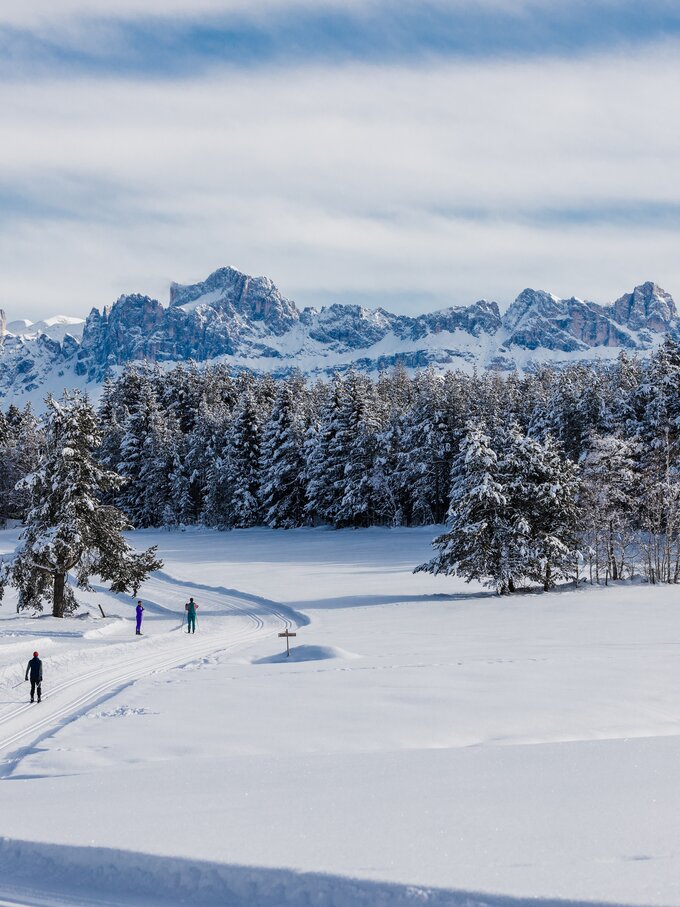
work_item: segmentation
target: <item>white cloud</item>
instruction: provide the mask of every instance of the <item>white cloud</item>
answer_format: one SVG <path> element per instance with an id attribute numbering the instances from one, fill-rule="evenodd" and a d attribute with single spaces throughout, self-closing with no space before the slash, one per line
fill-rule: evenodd
<path id="1" fill-rule="evenodd" d="M 0 5 L 0 25 L 31 28 L 47 24 L 72 23 L 81 20 L 105 19 L 122 21 L 143 18 L 167 18 L 178 17 L 195 19 L 207 16 L 243 15 L 250 19 L 265 20 L 270 13 L 307 11 L 320 12 L 335 10 L 357 13 L 371 12 L 377 9 L 391 10 L 384 0 L 255 0 L 161 0 L 73 0 L 28 0 L 22 3 L 6 2 Z M 426 0 L 426 5 L 451 11 L 482 8 L 520 14 L 537 8 L 552 9 L 559 8 L 561 0 Z M 611 0 L 610 5 L 617 6 L 617 0 Z"/>
<path id="2" fill-rule="evenodd" d="M 60 0 L 59 4 L 51 0 L 30 0 L 24 3 L 3 3 L 0 7 L 0 23 L 17 27 L 34 27 L 49 23 L 67 23 L 79 20 L 107 19 L 120 21 L 142 18 L 161 18 L 184 17 L 194 19 L 205 16 L 227 16 L 231 14 L 243 14 L 252 19 L 263 18 L 272 12 L 287 11 L 337 9 L 355 10 L 368 9 L 375 6 L 378 0 L 259 0 L 255 3 L 250 0 L 161 0 L 87 0 Z"/>
<path id="3" fill-rule="evenodd" d="M 441 304 L 466 302 L 483 295 L 507 301 L 526 284 L 607 300 L 640 280 L 655 279 L 680 293 L 680 263 L 676 263 L 677 229 L 661 222 L 655 229 L 634 219 L 635 205 L 680 205 L 680 124 L 673 109 L 680 64 L 675 48 L 648 48 L 634 56 L 560 62 L 440 65 L 419 69 L 357 66 L 215 74 L 200 80 L 152 83 L 105 79 L 0 86 L 0 192 L 30 199 L 0 211 L 0 305 L 16 316 L 36 318 L 59 310 L 76 314 L 111 301 L 120 291 L 164 292 L 169 280 L 197 280 L 224 263 L 271 276 L 287 294 L 309 305 L 321 291 L 414 297 L 413 312 L 426 294 Z M 544 216 L 547 210 L 602 210 L 623 203 L 634 211 L 631 224 L 599 222 L 577 225 Z"/>

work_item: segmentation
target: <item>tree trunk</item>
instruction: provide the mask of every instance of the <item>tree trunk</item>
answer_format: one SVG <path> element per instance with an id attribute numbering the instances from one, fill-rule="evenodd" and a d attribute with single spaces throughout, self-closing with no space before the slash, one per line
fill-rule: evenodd
<path id="1" fill-rule="evenodd" d="M 611 577 L 614 582 L 621 578 L 619 574 L 614 545 L 614 530 L 613 521 L 610 521 L 609 528 L 609 556 L 611 568 Z"/>
<path id="2" fill-rule="evenodd" d="M 64 618 L 65 602 L 65 589 L 66 573 L 57 573 L 54 575 L 53 598 L 53 617 Z"/>
<path id="3" fill-rule="evenodd" d="M 545 592 L 549 592 L 552 586 L 552 582 L 551 563 L 549 558 L 546 563 L 545 573 L 544 580 L 543 588 Z"/>

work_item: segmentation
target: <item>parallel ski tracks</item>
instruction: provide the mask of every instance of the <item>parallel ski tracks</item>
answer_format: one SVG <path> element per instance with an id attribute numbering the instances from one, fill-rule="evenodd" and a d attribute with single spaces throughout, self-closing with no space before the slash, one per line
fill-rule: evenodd
<path id="1" fill-rule="evenodd" d="M 233 614 L 246 617 L 252 626 L 230 632 L 222 631 L 203 636 L 200 632 L 174 651 L 154 654 L 147 651 L 102 667 L 81 673 L 50 688 L 48 712 L 44 700 L 40 705 L 27 703 L 10 712 L 0 715 L 0 751 L 5 750 L 24 738 L 40 736 L 44 732 L 57 727 L 62 719 L 81 713 L 88 703 L 137 679 L 194 662 L 213 653 L 231 651 L 257 639 L 265 628 L 265 621 L 260 615 L 246 607 L 229 602 L 228 607 Z M 275 623 L 271 630 L 272 635 L 280 626 L 291 627 L 292 621 L 274 606 L 258 603 L 259 610 L 265 610 Z M 21 716 L 39 709 L 41 717 L 2 737 L 2 728 L 20 720 Z M 59 702 L 63 693 L 74 687 L 82 687 L 87 685 L 85 690 L 63 702 Z"/>

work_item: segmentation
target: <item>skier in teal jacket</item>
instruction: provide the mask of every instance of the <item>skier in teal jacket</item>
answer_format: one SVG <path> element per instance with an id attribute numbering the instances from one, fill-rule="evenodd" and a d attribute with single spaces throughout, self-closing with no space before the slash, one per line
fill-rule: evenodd
<path id="1" fill-rule="evenodd" d="M 193 597 L 190 597 L 189 602 L 185 604 L 185 609 L 187 612 L 187 633 L 194 633 L 196 624 L 196 614 L 198 606 L 194 601 Z"/>

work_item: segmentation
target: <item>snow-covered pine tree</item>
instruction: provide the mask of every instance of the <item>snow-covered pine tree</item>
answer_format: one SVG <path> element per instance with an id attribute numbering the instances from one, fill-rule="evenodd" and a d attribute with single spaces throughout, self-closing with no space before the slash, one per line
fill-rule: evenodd
<path id="1" fill-rule="evenodd" d="M 635 417 L 630 426 L 643 446 L 642 463 L 642 491 L 640 525 L 640 544 L 644 554 L 644 569 L 651 582 L 664 582 L 677 583 L 680 579 L 680 393 L 680 343 L 668 337 L 644 366 L 642 380 L 633 395 L 633 406 Z"/>
<path id="2" fill-rule="evenodd" d="M 129 411 L 120 402 L 118 398 L 118 384 L 113 378 L 107 377 L 104 382 L 98 410 L 98 419 L 102 434 L 102 441 L 98 454 L 101 462 L 110 468 L 115 469 L 120 460 L 120 450 L 124 432 L 123 423 L 129 415 Z"/>
<path id="3" fill-rule="evenodd" d="M 670 583 L 677 584 L 680 580 L 680 478 L 677 465 L 672 465 L 668 456 L 665 471 L 661 464 L 656 464 L 644 474 L 641 507 L 639 546 L 643 554 L 643 569 L 650 583 Z"/>
<path id="4" fill-rule="evenodd" d="M 343 384 L 337 373 L 334 377 L 331 389 L 322 405 L 318 419 L 313 421 L 307 431 L 305 442 L 305 473 L 307 502 L 305 511 L 310 521 L 315 524 L 323 523 L 334 524 L 338 505 L 342 497 L 342 480 L 344 472 L 344 461 L 335 439 L 339 427 L 338 416 L 343 400 Z"/>
<path id="5" fill-rule="evenodd" d="M 444 380 L 432 370 L 432 368 L 415 377 L 416 398 L 406 417 L 402 433 L 402 449 L 399 466 L 405 486 L 409 490 L 410 502 L 407 515 L 407 522 L 415 524 L 443 523 L 448 508 L 452 464 L 457 444 L 453 434 L 443 395 Z"/>
<path id="6" fill-rule="evenodd" d="M 301 397 L 302 388 L 299 380 L 281 382 L 272 411 L 264 427 L 261 452 L 261 483 L 260 494 L 264 522 L 270 527 L 287 529 L 302 525 L 305 521 L 304 432 L 303 420 L 298 403 Z"/>
<path id="7" fill-rule="evenodd" d="M 373 473 L 374 521 L 382 525 L 402 525 L 407 521 L 408 493 L 401 470 L 402 454 L 402 434 L 404 414 L 410 407 L 413 397 L 413 383 L 403 365 L 399 362 L 391 372 L 385 371 L 381 372 L 375 388 L 378 403 L 382 413 L 380 430 L 376 433 Z"/>
<path id="8" fill-rule="evenodd" d="M 372 525 L 378 506 L 375 469 L 377 436 L 384 419 L 384 409 L 375 392 L 375 387 L 368 377 L 351 370 L 343 382 L 342 402 L 337 414 L 335 435 L 329 447 L 329 455 L 337 462 L 344 463 L 338 486 L 340 497 L 333 516 L 333 524 L 338 527 L 345 526 L 364 527 Z"/>
<path id="9" fill-rule="evenodd" d="M 171 456 L 170 469 L 167 479 L 168 498 L 164 503 L 163 517 L 162 522 L 164 526 L 176 526 L 191 522 L 195 519 L 195 514 L 192 500 L 190 474 L 186 461 L 187 455 L 187 437 L 182 435 L 177 428 L 171 439 Z"/>
<path id="10" fill-rule="evenodd" d="M 116 497 L 116 504 L 131 517 L 135 525 L 148 527 L 162 525 L 166 505 L 170 498 L 169 478 L 173 468 L 173 442 L 172 433 L 158 401 L 156 391 L 149 376 L 143 375 L 140 379 L 137 399 L 131 406 L 123 427 L 123 433 L 120 443 L 120 459 L 116 468 L 127 481 Z"/>
<path id="11" fill-rule="evenodd" d="M 449 530 L 435 539 L 432 544 L 438 551 L 437 556 L 416 568 L 415 572 L 422 571 L 458 575 L 467 581 L 478 580 L 496 589 L 499 594 L 508 593 L 512 579 L 506 554 L 507 527 L 506 512 L 507 501 L 501 481 L 497 453 L 492 449 L 491 438 L 483 430 L 469 425 L 453 464 L 451 498 L 448 516 Z"/>
<path id="12" fill-rule="evenodd" d="M 403 443 L 403 415 L 398 406 L 394 405 L 388 410 L 385 423 L 376 436 L 376 449 L 374 461 L 374 479 L 375 515 L 379 523 L 393 526 L 406 525 L 410 511 L 410 496 L 403 471 L 405 461 Z"/>
<path id="13" fill-rule="evenodd" d="M 639 460 L 640 454 L 639 446 L 636 442 L 611 436 L 604 437 L 592 436 L 587 454 L 583 459 L 583 476 L 581 502 L 581 524 L 588 551 L 591 579 L 599 583 L 600 578 L 616 580 L 623 577 L 626 566 L 631 567 L 629 557 L 634 539 L 640 492 Z"/>
<path id="14" fill-rule="evenodd" d="M 65 393 L 61 399 L 47 398 L 46 437 L 46 453 L 38 469 L 25 480 L 30 491 L 31 503 L 19 546 L 10 561 L 4 564 L 0 576 L 0 598 L 7 582 L 19 589 L 19 609 L 33 608 L 41 612 L 44 601 L 51 601 L 53 616 L 61 618 L 76 607 L 75 596 L 67 581 L 72 570 L 80 588 L 89 588 L 89 577 L 96 574 L 116 592 L 136 591 L 150 572 L 162 566 L 154 547 L 136 554 L 121 534 L 131 527 L 122 512 L 101 502 L 103 494 L 121 486 L 121 477 L 97 463 L 93 455 L 101 441 L 101 434 L 92 405 L 80 392 Z"/>
<path id="15" fill-rule="evenodd" d="M 28 404 L 22 411 L 11 405 L 6 414 L 0 412 L 0 526 L 6 519 L 22 519 L 29 504 L 28 490 L 19 482 L 37 467 L 43 446 L 43 438 L 36 418 Z"/>
<path id="16" fill-rule="evenodd" d="M 259 495 L 261 480 L 261 456 L 262 414 L 255 394 L 251 386 L 247 386 L 237 403 L 228 433 L 223 463 L 223 473 L 221 480 L 226 493 L 226 525 L 233 528 L 245 528 L 258 525 L 261 517 L 261 509 Z"/>
<path id="17" fill-rule="evenodd" d="M 640 385 L 643 367 L 641 362 L 637 357 L 632 357 L 624 350 L 618 356 L 616 362 L 606 373 L 607 386 L 606 403 L 608 409 L 607 434 L 612 434 L 618 432 L 624 432 L 629 436 L 634 433 L 635 418 L 634 397 L 636 388 Z"/>
<path id="18" fill-rule="evenodd" d="M 565 456 L 562 447 L 548 434 L 542 443 L 515 431 L 510 451 L 506 454 L 504 468 L 512 478 L 505 490 L 514 512 L 510 527 L 520 518 L 525 539 L 522 543 L 525 551 L 523 573 L 530 579 L 540 582 L 546 592 L 554 587 L 557 579 L 573 577 L 578 559 L 578 546 L 580 474 L 579 467 Z M 512 456 L 513 466 L 509 468 L 507 460 Z"/>
<path id="19" fill-rule="evenodd" d="M 159 401 L 163 409 L 172 419 L 183 435 L 188 435 L 195 429 L 197 417 L 199 413 L 205 384 L 204 378 L 193 359 L 185 363 L 180 363 L 163 377 L 158 395 Z"/>
<path id="20" fill-rule="evenodd" d="M 590 415 L 586 410 L 586 403 L 596 408 L 598 400 L 591 400 L 590 388 L 596 381 L 595 373 L 587 367 L 577 364 L 564 369 L 556 381 L 554 371 L 551 376 L 551 391 L 540 414 L 540 419 L 533 422 L 531 434 L 541 439 L 551 436 L 562 444 L 563 449 L 572 460 L 577 461 L 585 447 L 592 428 Z"/>

